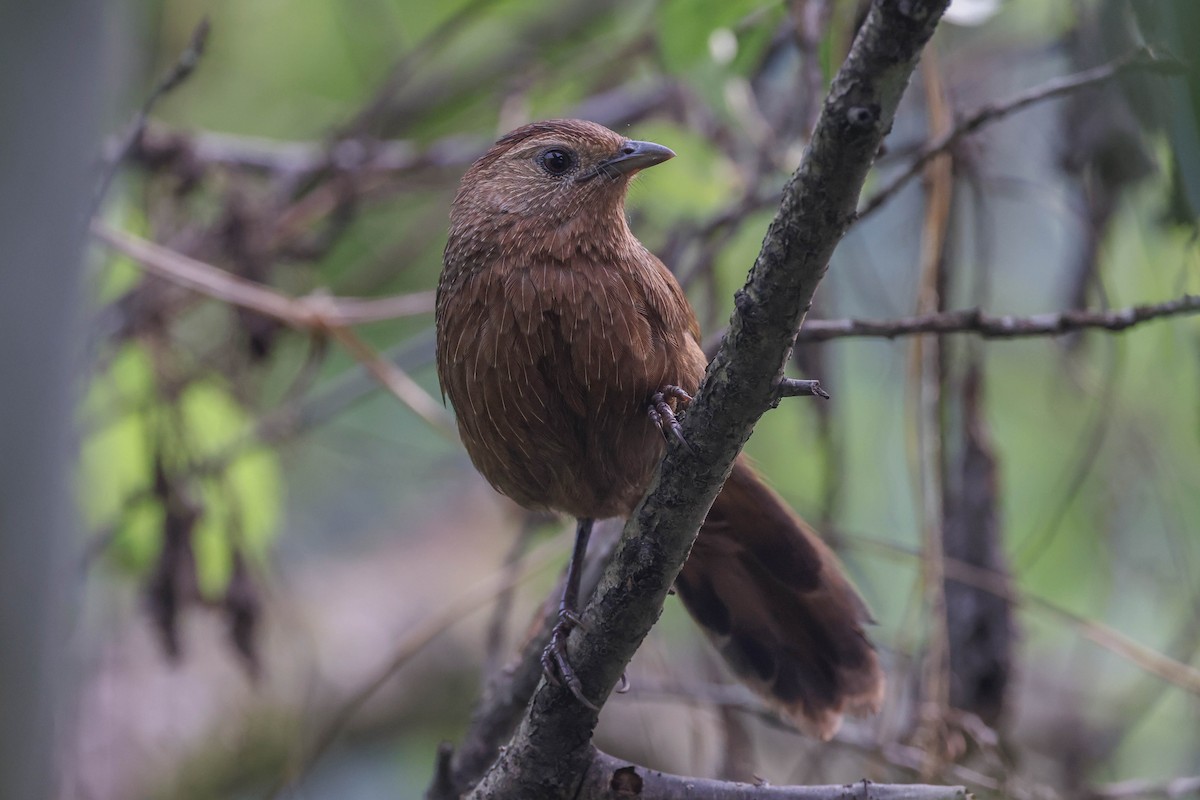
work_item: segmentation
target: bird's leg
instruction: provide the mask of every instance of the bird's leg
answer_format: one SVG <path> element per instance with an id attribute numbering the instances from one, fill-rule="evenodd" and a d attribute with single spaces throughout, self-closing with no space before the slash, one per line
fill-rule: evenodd
<path id="1" fill-rule="evenodd" d="M 666 438 L 668 431 L 691 453 L 692 449 L 683 436 L 681 426 L 667 398 L 676 399 L 680 405 L 686 406 L 692 400 L 692 396 L 678 385 L 666 384 L 651 396 L 647 413 L 654 425 L 660 429 Z"/>
<path id="2" fill-rule="evenodd" d="M 550 682 L 559 686 L 565 685 L 580 702 L 591 710 L 599 712 L 599 708 L 589 701 L 583 693 L 581 684 L 567 658 L 567 642 L 571 631 L 582 624 L 579 615 L 579 594 L 583 565 L 594 520 L 590 518 L 580 518 L 578 522 L 573 552 L 568 568 L 565 584 L 559 605 L 558 620 L 553 629 L 550 641 L 541 657 L 543 671 Z"/>

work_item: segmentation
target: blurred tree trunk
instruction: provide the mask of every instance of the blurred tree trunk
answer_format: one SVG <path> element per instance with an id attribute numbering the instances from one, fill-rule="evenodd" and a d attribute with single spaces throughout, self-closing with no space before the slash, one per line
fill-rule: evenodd
<path id="1" fill-rule="evenodd" d="M 21 0 L 0 4 L 0 104 L 4 117 L 0 133 L 0 425 L 0 710 L 0 796 L 9 800 L 44 800 L 52 795 L 56 741 L 53 722 L 66 688 L 67 603 L 70 593 L 71 518 L 67 476 L 72 378 L 75 374 L 78 283 L 97 148 L 96 135 L 100 106 L 101 4 L 80 0 L 51 3 Z"/>

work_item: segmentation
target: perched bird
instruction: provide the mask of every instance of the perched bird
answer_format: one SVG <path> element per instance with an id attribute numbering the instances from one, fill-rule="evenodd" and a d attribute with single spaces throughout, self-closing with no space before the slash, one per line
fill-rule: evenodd
<path id="1" fill-rule="evenodd" d="M 629 515 L 645 490 L 665 449 L 665 433 L 679 430 L 674 414 L 698 387 L 706 368 L 697 319 L 674 275 L 630 232 L 623 206 L 630 179 L 638 172 L 675 155 L 662 145 L 627 139 L 597 124 L 576 120 L 551 120 L 530 124 L 505 135 L 466 172 L 455 198 L 436 303 L 437 364 L 442 390 L 454 407 L 462 439 L 475 466 L 497 490 L 525 507 L 566 512 L 579 520 L 559 621 L 543 660 L 550 680 L 564 680 L 588 706 L 566 656 L 565 641 L 576 621 L 579 572 L 593 519 Z M 750 686 L 804 729 L 828 739 L 837 730 L 844 712 L 859 714 L 878 710 L 885 684 L 875 651 L 862 630 L 870 615 L 832 553 L 740 457 L 708 515 L 676 584 L 676 593 L 736 672 Z"/>

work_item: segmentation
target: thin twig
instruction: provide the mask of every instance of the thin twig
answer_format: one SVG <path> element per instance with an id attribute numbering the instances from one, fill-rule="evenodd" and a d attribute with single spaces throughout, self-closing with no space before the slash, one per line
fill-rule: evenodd
<path id="1" fill-rule="evenodd" d="M 1013 586 L 1011 576 L 954 559 L 947 558 L 945 562 L 945 577 L 1001 597 L 1017 607 L 1036 607 L 1068 623 L 1094 643 L 1124 658 L 1144 671 L 1193 694 L 1200 695 L 1200 669 L 1180 661 L 1137 642 L 1117 629 L 1069 610 L 1046 598 L 1023 591 Z M 861 548 L 913 557 L 913 551 L 903 546 L 870 537 L 844 535 L 847 542 Z"/>
<path id="2" fill-rule="evenodd" d="M 975 334 L 987 339 L 1009 339 L 1060 335 L 1087 329 L 1098 329 L 1116 332 L 1156 319 L 1200 313 L 1200 295 L 1184 295 L 1173 300 L 1109 311 L 1067 311 L 1026 316 L 988 314 L 979 308 L 922 315 L 887 321 L 854 319 L 806 320 L 797 338 L 797 342 L 816 342 L 852 337 L 895 338 L 920 334 Z"/>
<path id="3" fill-rule="evenodd" d="M 566 549 L 568 538 L 560 536 L 552 539 L 527 553 L 516 562 L 515 569 L 506 566 L 442 606 L 439 612 L 425 619 L 402 637 L 391 659 L 368 681 L 346 698 L 315 737 L 312 744 L 292 765 L 265 797 L 275 798 L 301 778 L 328 749 L 367 701 L 394 677 L 398 671 L 442 633 L 495 597 L 529 579 L 561 557 Z"/>
<path id="4" fill-rule="evenodd" d="M 451 439 L 457 439 L 457 433 L 452 416 L 406 372 L 390 360 L 383 358 L 350 328 L 331 326 L 327 331 L 339 344 L 368 370 L 386 389 L 439 432 Z"/>
<path id="5" fill-rule="evenodd" d="M 148 96 L 104 167 L 93 195 L 90 218 L 95 215 L 108 192 L 121 164 L 136 146 L 144 132 L 151 112 L 160 99 L 183 83 L 194 71 L 204 53 L 210 29 L 209 18 L 204 16 L 193 32 L 186 47 L 180 54 L 173 66 L 163 77 Z"/>
<path id="6" fill-rule="evenodd" d="M 485 689 L 502 666 L 502 653 L 515 593 L 514 586 L 496 596 L 491 616 L 487 624 L 483 660 L 483 685 Z M 523 512 L 521 526 L 504 558 L 503 569 L 514 570 L 519 567 L 521 557 L 528 548 L 539 528 L 546 519 L 531 512 Z"/>
<path id="7" fill-rule="evenodd" d="M 216 167 L 244 172 L 298 178 L 329 169 L 351 170 L 357 173 L 396 175 L 422 169 L 455 169 L 470 164 L 485 148 L 486 140 L 464 135 L 450 135 L 423 146 L 406 139 L 381 140 L 362 138 L 343 140 L 331 145 L 325 142 L 281 140 L 203 130 L 182 130 L 151 122 L 135 143 L 129 156 L 131 160 L 154 166 L 185 160 L 189 167 L 202 169 Z M 114 154 L 120 152 L 120 141 L 111 141 L 105 151 Z"/>
<path id="8" fill-rule="evenodd" d="M 1112 63 L 1053 80 L 1005 100 L 983 106 L 966 117 L 954 130 L 928 144 L 904 170 L 864 203 L 857 213 L 856 220 L 860 220 L 876 211 L 921 172 L 926 163 L 940 153 L 953 147 L 964 137 L 991 123 L 1034 104 L 1101 83 L 1127 71 L 1139 69 L 1172 73 L 1181 69 L 1181 63 L 1173 59 L 1156 56 L 1148 49 L 1142 48 Z M 706 223 L 695 230 L 693 239 L 707 240 L 727 228 L 736 227 L 750 214 L 778 204 L 782 196 L 780 191 L 752 191 L 712 215 Z"/>
<path id="9" fill-rule="evenodd" d="M 358 111 L 350 122 L 343 127 L 342 137 L 357 135 L 372 125 L 394 99 L 397 94 L 414 75 L 423 73 L 422 68 L 428 58 L 440 49 L 467 24 L 478 19 L 494 0 L 470 0 L 443 20 L 417 43 L 403 53 L 389 70 L 388 76 L 375 92 L 371 100 Z"/>
<path id="10" fill-rule="evenodd" d="M 1063 470 L 1055 481 L 1053 508 L 1035 528 L 1012 547 L 1012 560 L 1017 574 L 1027 574 L 1056 541 L 1065 521 L 1089 478 L 1097 468 L 1100 453 L 1120 415 L 1113 413 L 1118 391 L 1123 385 L 1128 359 L 1116 342 L 1108 342 L 1102 355 L 1104 362 L 1098 387 L 1086 386 L 1086 396 L 1094 399 L 1090 404 L 1083 425 L 1075 436 L 1070 456 L 1063 462 L 1070 467 Z M 1066 446 L 1060 446 L 1060 452 L 1067 450 Z"/>
<path id="11" fill-rule="evenodd" d="M 930 142 L 905 169 L 863 204 L 858 213 L 859 221 L 875 212 L 913 178 L 917 176 L 934 157 L 951 149 L 962 139 L 985 125 L 1040 102 L 1107 81 L 1131 70 L 1146 70 L 1172 73 L 1180 71 L 1183 65 L 1175 59 L 1158 56 L 1148 47 L 1142 47 L 1110 63 L 1052 80 L 1002 101 L 984 105 L 967 116 L 957 126 Z"/>
<path id="12" fill-rule="evenodd" d="M 561 581 L 549 594 L 540 611 L 541 620 L 526 634 L 524 643 L 508 667 L 492 677 L 471 715 L 471 723 L 454 755 L 452 767 L 456 792 L 448 796 L 427 793 L 428 800 L 442 800 L 447 797 L 457 800 L 464 788 L 474 783 L 495 758 L 503 743 L 509 739 L 543 674 L 540 657 L 549 642 L 552 630 L 558 620 L 558 599 L 561 595 Z M 622 521 L 618 519 L 600 521 L 595 527 L 581 583 L 580 597 L 590 597 L 621 537 Z"/>
<path id="13" fill-rule="evenodd" d="M 348 327 L 355 324 L 427 312 L 432 309 L 432 292 L 372 300 L 353 298 L 338 298 L 317 294 L 302 298 L 289 297 L 262 284 L 247 280 L 139 237 L 97 223 L 91 228 L 95 236 L 132 259 L 152 274 L 211 297 L 270 316 L 296 328 L 326 333 L 336 340 L 386 388 L 403 403 L 438 430 L 452 437 L 456 435 L 449 415 L 420 385 L 394 363 L 382 358 Z"/>
<path id="14" fill-rule="evenodd" d="M 852 784 L 825 786 L 773 786 L 767 783 L 747 784 L 674 775 L 644 768 L 596 751 L 589 770 L 576 796 L 583 798 L 642 796 L 667 800 L 780 800 L 967 800 L 969 794 L 963 786 L 889 785 L 863 780 Z"/>
<path id="15" fill-rule="evenodd" d="M 152 274 L 218 300 L 259 312 L 299 329 L 314 330 L 350 326 L 428 313 L 433 311 L 433 292 L 421 292 L 384 298 L 333 297 L 319 294 L 301 298 L 290 297 L 263 284 L 248 280 L 145 239 L 96 222 L 92 227 L 92 234 L 114 249 L 129 257 Z"/>
<path id="16" fill-rule="evenodd" d="M 944 355 L 940 338 L 920 335 L 913 343 L 910 362 L 909 385 L 913 422 L 910 431 L 922 535 L 921 575 L 924 610 L 928 620 L 925 658 L 920 671 L 919 726 L 913 738 L 924 754 L 921 776 L 925 781 L 944 770 L 950 694 L 950 659 L 944 572 L 945 485 L 942 419 L 944 408 Z M 943 303 L 946 263 L 945 255 L 954 193 L 953 159 L 947 152 L 927 161 L 924 167 L 925 207 L 921 241 L 921 262 L 916 311 L 922 314 L 936 313 Z M 936 47 L 928 47 L 921 66 L 930 131 L 939 136 L 952 125 L 950 106 L 943 85 Z"/>

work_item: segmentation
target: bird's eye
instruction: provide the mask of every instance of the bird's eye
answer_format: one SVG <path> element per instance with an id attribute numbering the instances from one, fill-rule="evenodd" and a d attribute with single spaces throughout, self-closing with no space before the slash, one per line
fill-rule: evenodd
<path id="1" fill-rule="evenodd" d="M 575 166 L 575 157 L 570 151 L 559 148 L 553 148 L 543 151 L 538 157 L 538 162 L 550 175 L 559 176 L 565 174 Z"/>

